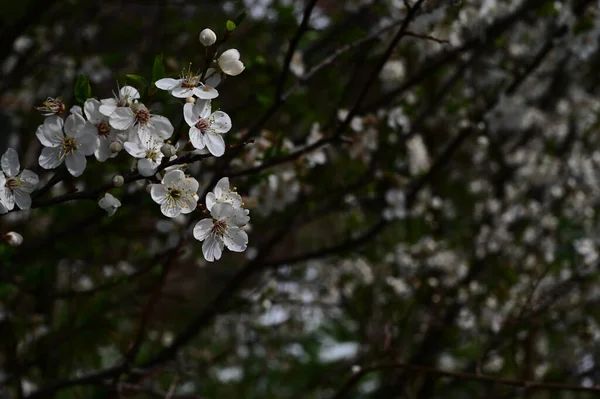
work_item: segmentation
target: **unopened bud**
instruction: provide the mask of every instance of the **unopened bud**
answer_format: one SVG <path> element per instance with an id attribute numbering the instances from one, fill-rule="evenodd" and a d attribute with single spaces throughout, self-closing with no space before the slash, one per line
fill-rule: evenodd
<path id="1" fill-rule="evenodd" d="M 216 42 L 217 38 L 215 32 L 210 29 L 206 28 L 201 32 L 199 36 L 199 40 L 201 44 L 207 47 L 212 45 Z"/>
<path id="2" fill-rule="evenodd" d="M 124 184 L 124 177 L 121 175 L 115 175 L 112 180 L 114 187 L 122 187 Z"/>
<path id="3" fill-rule="evenodd" d="M 9 232 L 5 234 L 2 237 L 6 243 L 7 242 L 10 246 L 16 247 L 21 245 L 23 241 L 23 237 L 21 234 L 14 232 Z"/>
<path id="4" fill-rule="evenodd" d="M 167 157 L 171 157 L 176 154 L 176 150 L 174 146 L 168 143 L 166 143 L 161 147 L 161 151 L 163 155 Z"/>
<path id="5" fill-rule="evenodd" d="M 122 144 L 118 141 L 115 141 L 111 143 L 109 148 L 112 153 L 116 153 L 121 152 L 123 148 Z"/>

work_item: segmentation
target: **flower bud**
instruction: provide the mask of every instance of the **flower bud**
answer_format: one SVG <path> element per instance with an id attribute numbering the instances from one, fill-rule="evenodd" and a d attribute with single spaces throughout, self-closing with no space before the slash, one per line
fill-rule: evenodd
<path id="1" fill-rule="evenodd" d="M 176 154 L 176 150 L 174 146 L 168 143 L 166 143 L 161 147 L 161 151 L 163 155 L 167 157 L 171 157 Z"/>
<path id="2" fill-rule="evenodd" d="M 240 54 L 238 50 L 234 49 L 229 49 L 221 54 L 218 60 L 218 64 L 222 72 L 228 75 L 232 76 L 236 76 L 240 74 L 245 68 L 244 64 L 240 60 Z"/>
<path id="3" fill-rule="evenodd" d="M 117 153 L 121 151 L 122 151 L 123 147 L 121 143 L 119 141 L 115 141 L 111 143 L 109 148 L 112 153 Z"/>
<path id="4" fill-rule="evenodd" d="M 195 97 L 191 96 L 191 97 L 186 98 L 186 103 L 192 103 L 192 104 L 196 102 L 196 101 Z"/>
<path id="5" fill-rule="evenodd" d="M 2 237 L 6 243 L 7 242 L 10 246 L 16 247 L 21 245 L 23 241 L 23 237 L 21 234 L 14 232 L 9 232 L 5 234 Z"/>
<path id="6" fill-rule="evenodd" d="M 124 177 L 121 175 L 115 175 L 112 180 L 114 187 L 122 187 L 124 184 Z"/>
<path id="7" fill-rule="evenodd" d="M 212 45 L 216 42 L 217 38 L 215 32 L 210 29 L 206 28 L 201 32 L 199 36 L 199 40 L 201 44 L 207 47 Z"/>

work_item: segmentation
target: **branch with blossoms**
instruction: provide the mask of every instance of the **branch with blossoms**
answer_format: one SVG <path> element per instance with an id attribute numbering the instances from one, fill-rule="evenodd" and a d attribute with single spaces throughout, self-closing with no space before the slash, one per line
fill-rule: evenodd
<path id="1" fill-rule="evenodd" d="M 98 162 L 105 162 L 115 157 L 124 150 L 134 161 L 136 171 L 125 176 L 115 175 L 111 183 L 89 190 L 69 193 L 46 200 L 40 199 L 32 202 L 32 195 L 39 197 L 64 178 L 65 172 L 57 172 L 38 193 L 39 177 L 27 169 L 21 171 L 18 156 L 15 150 L 9 148 L 1 158 L 0 189 L 0 214 L 5 214 L 18 208 L 24 210 L 57 204 L 78 199 L 96 199 L 101 195 L 98 203 L 111 217 L 121 205 L 119 199 L 111 194 L 110 190 L 138 180 L 161 181 L 147 185 L 151 196 L 160 207 L 162 214 L 171 218 L 191 213 L 198 207 L 199 182 L 193 177 L 184 173 L 185 165 L 210 157 L 221 157 L 227 148 L 223 135 L 232 129 L 232 121 L 226 113 L 219 110 L 213 111 L 211 102 L 220 95 L 216 88 L 226 76 L 238 76 L 245 68 L 236 49 L 225 50 L 216 58 L 218 46 L 227 40 L 234 28 L 228 27 L 225 37 L 217 43 L 217 35 L 208 28 L 200 32 L 199 41 L 206 49 L 205 69 L 200 76 L 190 69 L 184 70 L 179 78 L 160 78 L 153 84 L 159 89 L 166 91 L 176 98 L 184 100 L 183 117 L 189 128 L 188 137 L 193 150 L 188 152 L 171 144 L 174 129 L 169 119 L 151 112 L 141 101 L 140 91 L 130 85 L 121 87 L 115 97 L 106 99 L 86 98 L 82 107 L 73 106 L 65 119 L 61 116 L 66 110 L 66 105 L 58 98 L 49 98 L 38 108 L 46 118 L 35 133 L 43 148 L 38 160 L 41 168 L 51 170 L 64 166 L 71 176 L 80 177 L 86 169 L 88 156 L 94 155 Z M 202 249 L 208 261 L 219 260 L 224 247 L 236 252 L 242 252 L 247 248 L 248 236 L 242 228 L 249 222 L 249 210 L 242 207 L 241 196 L 229 188 L 229 180 L 225 177 L 216 185 L 214 193 L 209 193 L 205 209 L 211 217 L 198 222 L 194 230 L 194 238 L 204 242 Z M 91 91 L 87 79 L 81 78 L 76 83 L 76 98 L 89 97 Z M 23 239 L 19 233 L 9 232 L 3 238 L 11 245 L 20 245 Z M 250 143 L 245 142 L 230 148 Z"/>

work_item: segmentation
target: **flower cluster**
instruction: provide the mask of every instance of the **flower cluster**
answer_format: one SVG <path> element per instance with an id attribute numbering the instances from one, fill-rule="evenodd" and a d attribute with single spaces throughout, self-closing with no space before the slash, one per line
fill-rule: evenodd
<path id="1" fill-rule="evenodd" d="M 204 241 L 202 248 L 205 259 L 211 262 L 220 259 L 224 245 L 230 250 L 236 252 L 242 252 L 246 250 L 248 239 L 247 233 L 241 228 L 249 222 L 249 211 L 242 207 L 244 204 L 241 197 L 234 189 L 230 189 L 229 179 L 225 177 L 218 182 L 213 192 L 208 193 L 206 197 L 206 208 L 210 212 L 211 218 L 206 218 L 199 221 L 195 226 L 193 232 L 194 237 L 200 241 Z"/>
<path id="2" fill-rule="evenodd" d="M 153 200 L 160 205 L 162 214 L 171 218 L 192 213 L 197 209 L 208 212 L 212 216 L 197 223 L 193 233 L 195 238 L 204 242 L 202 249 L 206 260 L 211 261 L 220 259 L 224 246 L 235 252 L 245 251 L 249 237 L 241 228 L 249 222 L 249 210 L 243 209 L 241 196 L 229 187 L 229 179 L 223 178 L 206 198 L 206 205 L 198 207 L 200 185 L 197 179 L 186 174 L 184 162 L 176 162 L 177 152 L 186 146 L 170 144 L 175 129 L 167 117 L 156 114 L 142 102 L 142 94 L 133 86 L 122 86 L 112 98 L 99 99 L 89 98 L 83 102 L 83 107 L 74 106 L 66 117 L 61 116 L 67 108 L 60 98 L 48 98 L 38 109 L 45 117 L 44 121 L 37 129 L 36 135 L 43 147 L 38 161 L 43 169 L 55 169 L 64 164 L 68 172 L 74 177 L 82 176 L 86 168 L 88 156 L 94 155 L 98 162 L 104 162 L 119 155 L 122 150 L 135 159 L 135 167 L 139 174 L 127 179 L 118 174 L 112 178 L 114 188 L 122 187 L 125 183 L 146 178 L 151 179 L 148 190 Z M 187 68 L 178 79 L 165 77 L 154 82 L 157 88 L 167 91 L 176 99 L 184 99 L 183 118 L 189 126 L 189 141 L 196 150 L 207 149 L 212 156 L 219 157 L 225 153 L 226 147 L 223 135 L 233 127 L 230 117 L 224 111 L 212 110 L 211 101 L 219 96 L 217 87 L 225 76 L 238 76 L 245 68 L 236 49 L 226 50 L 217 57 L 218 47 L 216 34 L 205 28 L 198 38 L 202 44 L 213 49 L 212 56 L 202 73 Z M 28 170 L 21 171 L 17 152 L 10 148 L 1 158 L 0 185 L 0 213 L 6 213 L 14 209 L 15 204 L 21 209 L 29 209 L 32 202 L 30 195 L 37 187 L 39 180 L 36 174 Z M 120 200 L 108 192 L 104 192 L 97 203 L 112 217 L 122 204 Z M 172 166 L 163 165 L 167 161 L 175 161 Z"/>

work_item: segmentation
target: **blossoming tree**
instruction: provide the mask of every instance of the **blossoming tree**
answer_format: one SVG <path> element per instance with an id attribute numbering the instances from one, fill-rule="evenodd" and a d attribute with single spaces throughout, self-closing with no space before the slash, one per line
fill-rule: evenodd
<path id="1" fill-rule="evenodd" d="M 599 79 L 600 2 L 588 0 L 344 0 L 187 2 L 31 1 L 12 4 L 0 13 L 0 210 L 0 396 L 20 398 L 209 398 L 221 396 L 275 398 L 592 398 L 598 395 L 600 345 L 598 212 L 600 208 Z"/>

